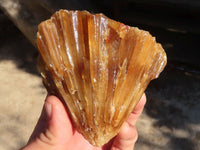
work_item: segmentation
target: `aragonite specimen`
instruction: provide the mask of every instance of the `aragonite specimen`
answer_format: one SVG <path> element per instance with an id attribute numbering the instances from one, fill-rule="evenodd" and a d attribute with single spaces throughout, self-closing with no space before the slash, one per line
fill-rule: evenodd
<path id="1" fill-rule="evenodd" d="M 166 55 L 161 45 L 146 31 L 140 30 L 135 27 L 131 27 L 110 19 L 102 14 L 91 14 L 86 11 L 76 11 L 60 10 L 53 15 L 50 19 L 42 22 L 38 27 L 37 42 L 40 54 L 38 65 L 42 76 L 44 84 L 49 93 L 53 94 L 64 100 L 73 122 L 79 132 L 93 145 L 100 146 L 106 143 L 119 132 L 120 128 L 140 99 L 144 91 L 151 80 L 157 78 L 166 64 Z"/>

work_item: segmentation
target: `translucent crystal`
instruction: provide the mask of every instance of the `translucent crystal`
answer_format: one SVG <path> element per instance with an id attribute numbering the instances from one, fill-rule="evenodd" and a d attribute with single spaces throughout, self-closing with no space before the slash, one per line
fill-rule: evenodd
<path id="1" fill-rule="evenodd" d="M 91 14 L 86 11 L 76 11 L 60 10 L 53 15 L 50 19 L 43 22 L 38 26 L 37 41 L 40 54 L 38 65 L 40 71 L 43 78 L 43 82 L 49 93 L 56 95 L 65 102 L 73 122 L 78 131 L 92 144 L 98 146 L 105 144 L 118 133 L 123 123 L 128 117 L 140 99 L 144 91 L 151 80 L 157 78 L 160 73 L 166 65 L 166 55 L 161 45 L 155 41 L 155 38 L 150 35 L 149 32 L 141 30 L 135 27 L 131 27 L 115 21 L 108 18 L 102 14 Z"/>

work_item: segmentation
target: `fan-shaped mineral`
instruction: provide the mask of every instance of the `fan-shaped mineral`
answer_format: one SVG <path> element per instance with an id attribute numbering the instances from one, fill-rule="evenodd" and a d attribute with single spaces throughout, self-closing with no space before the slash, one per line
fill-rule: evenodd
<path id="1" fill-rule="evenodd" d="M 135 27 L 131 27 L 115 21 L 108 18 L 102 14 L 91 14 L 86 11 L 74 11 L 60 10 L 53 15 L 50 19 L 43 22 L 39 25 L 39 30 L 37 34 L 37 42 L 40 54 L 38 66 L 42 76 L 44 84 L 49 92 L 56 95 L 65 101 L 72 120 L 79 132 L 93 145 L 99 146 L 104 144 L 117 134 L 122 124 L 127 118 L 141 97 L 150 80 L 157 78 L 160 73 L 166 64 L 166 55 L 161 45 L 155 42 L 155 38 L 150 35 L 149 32 L 141 30 Z"/>

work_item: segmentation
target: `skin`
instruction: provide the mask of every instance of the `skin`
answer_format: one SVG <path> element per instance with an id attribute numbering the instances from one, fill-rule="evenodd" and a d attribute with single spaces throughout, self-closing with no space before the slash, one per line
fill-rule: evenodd
<path id="1" fill-rule="evenodd" d="M 137 131 L 134 125 L 142 112 L 146 101 L 146 97 L 144 93 L 142 97 L 129 117 L 124 123 L 119 133 L 112 139 L 108 143 L 101 147 L 95 147 L 86 141 L 81 134 L 76 131 L 73 127 L 68 114 L 63 104 L 57 97 L 53 96 L 47 96 L 45 102 L 41 115 L 35 128 L 29 140 L 29 141 L 25 147 L 21 148 L 21 150 L 78 150 L 133 150 L 136 140 L 137 142 L 138 135 Z"/>

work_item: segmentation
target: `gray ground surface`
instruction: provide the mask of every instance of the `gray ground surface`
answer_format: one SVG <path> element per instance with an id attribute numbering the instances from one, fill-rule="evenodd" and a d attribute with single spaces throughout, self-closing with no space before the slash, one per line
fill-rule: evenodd
<path id="1" fill-rule="evenodd" d="M 173 65 L 169 64 L 158 80 L 153 80 L 146 91 L 148 102 L 142 115 L 138 120 L 137 127 L 139 134 L 139 139 L 136 145 L 136 150 L 200 150 L 200 80 L 199 75 L 190 74 L 190 73 L 178 70 Z M 26 143 L 35 125 L 40 114 L 46 93 L 45 89 L 42 85 L 40 77 L 36 70 L 36 60 L 37 52 L 36 50 L 13 25 L 5 26 L 1 24 L 0 33 L 1 31 L 0 42 L 0 150 L 11 150 L 18 149 Z"/>

